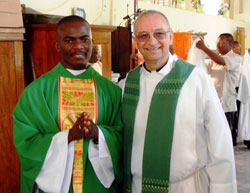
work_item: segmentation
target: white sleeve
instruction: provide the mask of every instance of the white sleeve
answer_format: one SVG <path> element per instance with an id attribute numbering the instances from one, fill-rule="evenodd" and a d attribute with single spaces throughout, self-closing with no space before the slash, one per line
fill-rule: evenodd
<path id="1" fill-rule="evenodd" d="M 241 59 L 241 57 L 239 55 L 235 54 L 232 55 L 232 54 L 228 55 L 223 56 L 224 62 L 225 60 L 227 70 L 232 71 L 240 71 Z"/>
<path id="2" fill-rule="evenodd" d="M 236 177 L 234 155 L 231 134 L 226 118 L 217 96 L 216 97 L 216 92 L 210 79 L 207 83 L 206 89 L 203 94 L 205 100 L 203 104 L 204 108 L 204 118 L 205 128 L 207 131 L 207 146 L 209 154 L 208 157 L 208 161 L 206 165 L 206 171 L 209 177 L 210 181 L 210 193 L 216 193 L 220 192 L 235 193 L 237 192 Z"/>
<path id="3" fill-rule="evenodd" d="M 101 130 L 101 129 L 98 128 L 99 132 L 98 137 L 99 144 L 94 144 L 93 140 L 90 140 L 88 151 L 88 153 L 89 159 L 98 178 L 105 188 L 109 188 L 114 180 L 114 175 L 112 161 L 110 153 L 108 148 L 103 134 Z"/>
<path id="4" fill-rule="evenodd" d="M 56 193 L 60 192 L 64 193 L 68 192 L 70 184 L 72 172 L 73 163 L 74 155 L 74 142 L 68 143 L 68 130 L 57 133 L 53 138 L 48 151 L 42 168 L 40 172 L 35 181 L 36 181 L 38 188 L 46 192 Z M 100 129 L 99 130 L 99 135 L 98 137 L 99 145 L 94 144 L 92 140 L 90 140 L 89 149 L 88 153 L 90 161 L 98 178 L 101 182 L 106 188 L 110 187 L 114 179 L 114 175 L 112 162 L 110 153 L 107 146 L 105 139 Z"/>
<path id="5" fill-rule="evenodd" d="M 74 154 L 74 144 L 72 141 L 69 145 L 68 142 L 68 131 L 70 130 L 65 130 L 56 134 L 53 138 L 48 151 L 44 162 L 42 168 L 37 177 L 35 181 L 36 181 L 38 188 L 45 192 L 56 193 L 67 193 L 69 189 L 71 179 L 73 162 Z"/>

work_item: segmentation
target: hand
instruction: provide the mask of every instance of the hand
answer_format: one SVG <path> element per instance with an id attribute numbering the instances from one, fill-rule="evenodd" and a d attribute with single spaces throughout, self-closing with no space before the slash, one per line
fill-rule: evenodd
<path id="1" fill-rule="evenodd" d="M 98 139 L 98 129 L 96 125 L 97 124 L 94 124 L 89 114 L 84 112 L 83 113 L 77 116 L 77 121 L 75 122 L 73 126 L 69 131 L 68 137 L 68 141 L 69 143 L 74 140 L 78 140 L 83 138 L 85 136 L 86 138 L 95 139 L 95 140 Z"/>
<path id="2" fill-rule="evenodd" d="M 98 138 L 98 130 L 97 126 L 93 121 L 89 113 L 83 113 L 84 117 L 84 124 L 83 128 L 84 130 L 84 134 L 86 138 L 93 139 L 97 140 Z"/>
<path id="3" fill-rule="evenodd" d="M 196 43 L 196 47 L 202 50 L 206 49 L 206 46 L 203 40 L 204 39 L 199 38 L 201 39 Z"/>

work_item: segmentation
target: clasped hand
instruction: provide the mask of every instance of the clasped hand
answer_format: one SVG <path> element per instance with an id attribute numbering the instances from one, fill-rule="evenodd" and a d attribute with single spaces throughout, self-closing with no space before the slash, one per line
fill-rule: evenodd
<path id="1" fill-rule="evenodd" d="M 83 113 L 77 116 L 77 119 L 72 128 L 72 129 L 69 130 L 68 141 L 68 142 L 72 142 L 70 141 L 75 140 L 82 139 L 83 137 L 96 140 L 98 139 L 98 130 L 97 126 L 93 121 L 89 113 L 83 112 Z"/>

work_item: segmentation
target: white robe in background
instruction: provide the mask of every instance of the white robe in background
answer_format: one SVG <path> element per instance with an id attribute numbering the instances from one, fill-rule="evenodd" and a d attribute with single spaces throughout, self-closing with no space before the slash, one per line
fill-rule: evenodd
<path id="1" fill-rule="evenodd" d="M 177 105 L 171 156 L 170 177 L 170 182 L 169 193 L 237 193 L 234 154 L 230 130 L 218 97 L 212 82 L 208 75 L 203 72 L 198 68 L 195 68 L 187 80 L 182 87 Z M 140 89 L 139 101 L 136 112 L 132 152 L 131 162 L 132 184 L 132 193 L 141 193 L 142 171 L 142 161 L 147 119 L 150 102 L 156 85 L 174 66 L 173 58 L 170 53 L 168 63 L 158 72 L 149 72 L 143 67 L 141 68 Z"/>
<path id="2" fill-rule="evenodd" d="M 196 38 L 190 48 L 188 54 L 187 62 L 188 62 L 200 68 L 205 72 L 207 73 L 207 67 L 205 63 L 205 58 L 206 60 L 207 54 L 205 52 L 200 49 L 196 47 L 196 43 L 200 40 L 200 38 Z"/>
<path id="3" fill-rule="evenodd" d="M 242 68 L 242 71 L 240 81 L 238 95 L 238 100 L 241 101 L 241 105 L 240 109 L 238 125 L 238 136 L 239 140 L 250 140 L 250 55 L 248 52 L 248 50 L 246 50 L 246 54 L 245 52 Z"/>

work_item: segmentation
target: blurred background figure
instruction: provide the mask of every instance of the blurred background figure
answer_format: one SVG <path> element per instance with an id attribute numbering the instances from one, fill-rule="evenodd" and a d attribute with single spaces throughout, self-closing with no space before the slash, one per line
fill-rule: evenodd
<path id="1" fill-rule="evenodd" d="M 234 41 L 233 43 L 233 47 L 232 48 L 233 52 L 239 55 L 241 55 L 241 46 L 239 42 L 238 41 Z"/>
<path id="2" fill-rule="evenodd" d="M 250 149 L 250 49 L 249 49 L 245 51 L 245 53 L 242 68 L 239 86 L 238 99 L 241 103 L 239 117 L 238 125 L 239 131 L 239 135 L 238 136 L 239 140 L 243 140 L 245 145 Z"/>
<path id="3" fill-rule="evenodd" d="M 90 65 L 100 74 L 102 75 L 102 69 L 101 54 L 100 47 L 98 45 L 94 45 L 92 49 L 92 53 L 91 57 L 89 61 Z"/>
<path id="4" fill-rule="evenodd" d="M 241 105 L 239 100 L 237 98 L 237 111 L 234 115 L 234 122 L 233 124 L 234 130 L 238 132 L 238 123 L 240 108 Z M 234 41 L 233 44 L 233 45 L 232 49 L 234 53 L 240 55 L 241 57 L 241 46 L 239 42 L 238 41 Z M 239 86 L 239 84 L 236 88 L 237 94 L 238 92 Z M 242 62 L 243 64 L 243 60 L 244 56 L 242 56 Z M 240 65 L 240 71 L 241 73 L 241 69 L 242 65 Z"/>
<path id="5" fill-rule="evenodd" d="M 175 54 L 173 44 L 170 44 L 169 49 L 170 52 L 173 56 L 175 61 L 179 60 L 178 59 L 178 56 Z"/>
<path id="6" fill-rule="evenodd" d="M 237 130 L 234 126 L 235 122 L 235 115 L 237 112 L 237 88 L 239 85 L 239 81 L 241 69 L 241 56 L 233 52 L 234 40 L 232 34 L 228 33 L 221 33 L 217 39 L 217 53 L 207 47 L 202 39 L 201 39 L 196 43 L 196 47 L 202 50 L 209 56 L 210 60 L 207 64 L 207 69 L 214 83 L 215 87 L 223 108 L 231 130 L 232 134 L 233 145 L 236 146 L 237 144 Z"/>

